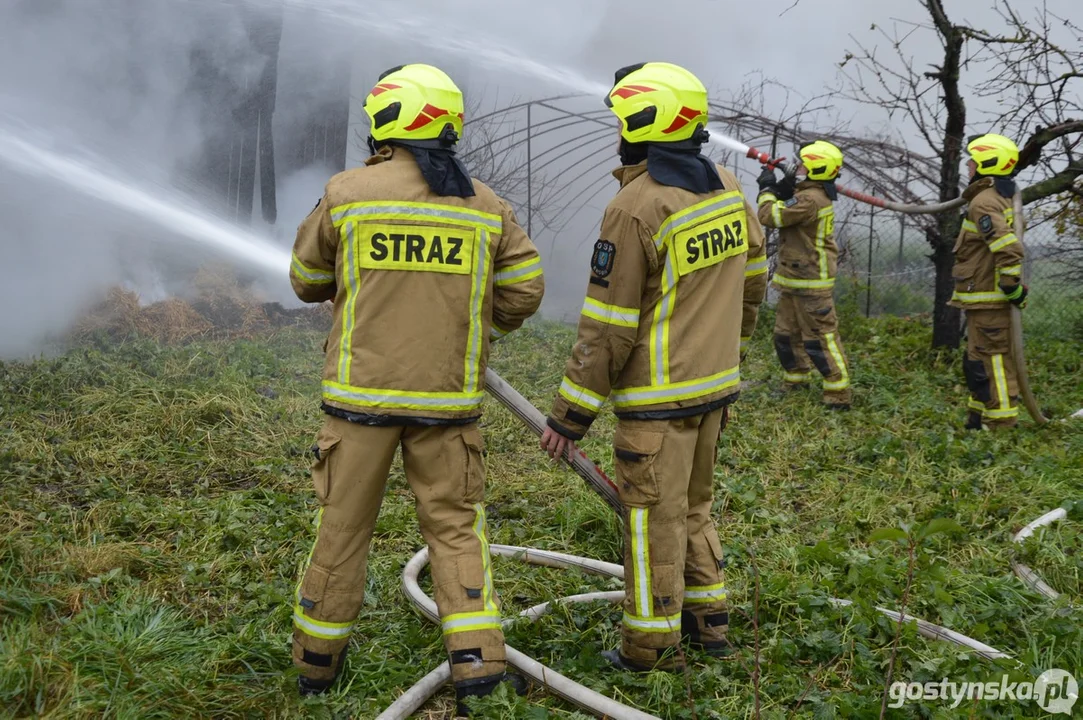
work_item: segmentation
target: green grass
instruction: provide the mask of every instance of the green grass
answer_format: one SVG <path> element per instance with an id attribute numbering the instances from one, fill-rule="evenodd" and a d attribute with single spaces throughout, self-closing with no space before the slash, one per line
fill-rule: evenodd
<path id="1" fill-rule="evenodd" d="M 317 396 L 322 336 L 292 329 L 258 342 L 204 342 L 168 348 L 143 340 L 92 344 L 37 362 L 0 365 L 0 716 L 57 718 L 250 717 L 372 718 L 443 658 L 439 631 L 413 613 L 398 587 L 402 564 L 422 543 L 401 469 L 394 469 L 373 544 L 368 592 L 343 682 L 326 698 L 297 700 L 290 658 L 290 595 L 311 541 L 315 505 L 308 475 L 308 449 L 320 421 Z M 1078 609 L 1078 516 L 1046 532 L 1062 549 L 1024 556 L 1067 596 L 1054 606 L 1030 592 L 1010 573 L 1013 532 L 1062 502 L 1083 500 L 1083 425 L 1063 422 L 1038 430 L 1027 419 L 1015 433 L 963 433 L 965 394 L 957 356 L 932 355 L 922 320 L 845 320 L 843 331 L 856 381 L 856 410 L 844 415 L 822 411 L 815 391 L 778 398 L 771 393 L 778 379 L 765 316 L 744 374 L 748 385 L 720 445 L 715 512 L 727 554 L 736 659 L 717 661 L 691 654 L 692 711 L 683 678 L 654 673 L 644 678 L 609 672 L 598 653 L 619 643 L 619 610 L 601 605 L 566 607 L 533 625 L 518 625 L 507 633 L 511 645 L 602 692 L 665 718 L 753 717 L 754 615 L 759 628 L 762 718 L 878 717 L 895 626 L 871 608 L 898 606 L 908 572 L 905 547 L 869 540 L 873 531 L 946 517 L 958 521 L 965 533 L 930 537 L 918 548 L 911 611 L 1005 650 L 1018 660 L 994 665 L 956 647 L 920 638 L 911 626 L 904 628 L 894 672 L 897 680 L 1030 679 L 1055 666 L 1083 675 L 1083 611 Z M 543 459 L 531 434 L 491 400 L 484 422 L 489 467 L 488 502 L 494 542 L 530 545 L 614 561 L 620 558 L 619 524 L 576 475 Z M 493 366 L 539 407 L 547 409 L 573 335 L 565 328 L 538 322 L 495 348 Z M 1030 364 L 1034 388 L 1050 414 L 1062 418 L 1083 404 L 1083 370 L 1078 343 L 1032 338 Z M 508 613 L 558 596 L 614 587 L 611 581 L 497 560 L 495 577 Z M 1040 717 L 1035 703 L 974 703 L 952 711 L 946 703 L 924 703 L 889 712 L 889 717 Z M 536 690 L 525 699 L 500 695 L 483 703 L 486 717 L 581 718 L 573 708 Z M 599 421 L 583 449 L 609 469 L 612 416 Z M 444 717 L 452 705 L 446 690 L 420 716 Z M 855 609 L 833 609 L 828 596 L 853 598 Z M 759 607 L 753 604 L 753 562 L 761 579 Z"/>

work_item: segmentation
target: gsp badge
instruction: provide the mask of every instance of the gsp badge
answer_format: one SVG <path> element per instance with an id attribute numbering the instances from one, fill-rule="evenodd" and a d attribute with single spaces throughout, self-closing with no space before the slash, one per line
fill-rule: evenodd
<path id="1" fill-rule="evenodd" d="M 981 216 L 978 222 L 978 228 L 983 234 L 988 235 L 993 231 L 993 222 L 991 216 L 987 214 Z"/>
<path id="2" fill-rule="evenodd" d="M 605 278 L 612 270 L 615 258 L 615 246 L 610 242 L 603 240 L 598 240 L 595 245 L 591 260 L 591 270 L 599 277 Z"/>
<path id="3" fill-rule="evenodd" d="M 784 202 L 785 207 L 791 207 L 797 204 L 798 200 L 796 197 L 792 197 Z"/>

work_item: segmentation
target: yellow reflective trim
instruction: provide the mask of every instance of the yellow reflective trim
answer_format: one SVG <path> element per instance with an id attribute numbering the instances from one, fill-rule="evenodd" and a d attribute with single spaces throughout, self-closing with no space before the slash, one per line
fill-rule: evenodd
<path id="1" fill-rule="evenodd" d="M 998 291 L 988 292 L 961 292 L 955 291 L 952 296 L 952 300 L 967 304 L 986 303 L 1005 303 L 1009 302 L 1006 295 L 1002 292 Z"/>
<path id="2" fill-rule="evenodd" d="M 816 241 L 816 250 L 818 257 L 821 281 L 829 279 L 828 262 L 826 248 L 826 240 L 827 236 L 833 234 L 834 212 L 833 206 L 829 206 L 821 209 L 818 213 L 818 221 Z"/>
<path id="3" fill-rule="evenodd" d="M 1004 215 L 1006 223 L 1011 228 L 1014 224 L 1014 208 L 1008 208 L 1004 210 Z"/>
<path id="4" fill-rule="evenodd" d="M 480 611 L 454 614 L 442 618 L 442 631 L 444 635 L 493 629 L 502 630 L 500 614 L 489 611 Z"/>
<path id="5" fill-rule="evenodd" d="M 587 296 L 582 309 L 582 315 L 603 323 L 632 328 L 638 328 L 640 312 L 638 308 L 625 307 L 603 303 Z"/>
<path id="6" fill-rule="evenodd" d="M 293 620 L 294 627 L 307 635 L 324 640 L 340 640 L 350 637 L 355 623 L 330 623 L 314 620 L 303 615 L 303 608 L 298 605 L 295 609 Z"/>
<path id="7" fill-rule="evenodd" d="M 847 389 L 850 385 L 848 370 L 845 359 L 837 344 L 836 338 L 834 333 L 826 333 L 825 338 L 828 345 L 828 349 L 838 368 L 842 376 L 839 381 L 830 382 L 824 381 L 823 388 L 830 391 Z"/>
<path id="8" fill-rule="evenodd" d="M 342 236 L 346 266 L 343 271 L 347 281 L 347 292 L 344 305 L 343 328 L 339 341 L 338 382 L 348 385 L 351 375 L 352 351 L 352 339 L 356 318 L 356 306 L 360 284 L 360 269 L 356 257 L 358 253 L 356 223 L 349 223 L 339 232 Z"/>
<path id="9" fill-rule="evenodd" d="M 777 197 L 774 193 L 768 192 L 763 192 L 758 196 L 757 201 L 757 205 L 762 205 L 768 202 L 775 202 L 779 199 Z"/>
<path id="10" fill-rule="evenodd" d="M 510 331 L 498 327 L 495 323 L 490 326 L 490 340 L 497 340 L 502 338 L 506 336 Z"/>
<path id="11" fill-rule="evenodd" d="M 565 376 L 562 380 L 561 385 L 557 393 L 573 404 L 596 411 L 601 409 L 606 399 L 599 394 L 592 391 L 573 382 Z"/>
<path id="12" fill-rule="evenodd" d="M 822 289 L 833 288 L 835 284 L 835 278 L 821 279 L 808 279 L 790 278 L 776 273 L 773 277 L 773 283 L 779 286 L 801 289 Z"/>
<path id="13" fill-rule="evenodd" d="M 978 234 L 978 229 L 976 224 L 972 221 L 968 220 L 964 220 L 962 224 L 962 230 L 968 232 L 975 234 Z"/>
<path id="14" fill-rule="evenodd" d="M 1018 238 L 1012 233 L 1010 233 L 988 244 L 988 248 L 993 252 L 997 252 L 1014 243 L 1018 242 Z"/>
<path id="15" fill-rule="evenodd" d="M 653 324 L 650 339 L 650 377 L 653 384 L 662 385 L 668 382 L 669 376 L 669 332 L 670 322 L 676 302 L 676 285 L 679 278 L 677 274 L 672 249 L 666 255 L 665 265 L 662 276 L 661 297 L 655 308 Z"/>
<path id="16" fill-rule="evenodd" d="M 502 233 L 502 218 L 498 215 L 463 207 L 432 203 L 397 201 L 371 201 L 340 205 L 330 210 L 334 225 L 338 226 L 350 220 L 361 221 L 392 220 L 417 221 L 425 219 L 435 222 L 470 227 L 481 227 L 496 233 Z"/>
<path id="17" fill-rule="evenodd" d="M 630 508 L 630 530 L 632 546 L 631 552 L 633 561 L 632 574 L 632 582 L 637 613 L 642 617 L 650 617 L 653 612 L 653 601 L 649 555 L 649 545 L 648 508 Z"/>
<path id="18" fill-rule="evenodd" d="M 811 371 L 801 373 L 787 372 L 783 375 L 785 381 L 789 383 L 802 383 L 809 382 L 811 377 Z"/>
<path id="19" fill-rule="evenodd" d="M 968 409 L 978 411 L 984 412 L 986 408 L 984 403 L 980 401 L 973 398 L 968 398 L 968 404 L 967 402 Z"/>
<path id="20" fill-rule="evenodd" d="M 993 409 L 995 410 L 985 409 L 983 412 L 983 417 L 990 419 L 1004 419 L 1018 417 L 1019 413 L 1019 407 L 1011 407 L 1006 409 Z"/>
<path id="21" fill-rule="evenodd" d="M 681 617 L 680 613 L 670 616 L 634 616 L 625 611 L 623 615 L 622 622 L 625 627 L 639 632 L 660 633 L 679 632 L 681 627 Z"/>
<path id="22" fill-rule="evenodd" d="M 496 271 L 494 275 L 494 284 L 499 287 L 502 287 L 527 281 L 543 274 L 543 270 L 540 257 L 535 257 L 524 262 Z"/>
<path id="23" fill-rule="evenodd" d="M 703 586 L 686 586 L 684 593 L 684 604 L 712 603 L 726 600 L 727 596 L 724 581 L 713 585 Z"/>
<path id="24" fill-rule="evenodd" d="M 704 222 L 737 206 L 743 207 L 744 201 L 743 194 L 738 190 L 723 193 L 690 206 L 666 218 L 653 238 L 657 249 L 661 249 L 672 237 L 675 233 L 694 224 Z"/>
<path id="25" fill-rule="evenodd" d="M 785 206 L 785 202 L 777 200 L 772 203 L 772 219 L 776 228 L 781 228 L 783 224 L 782 214 L 782 210 Z"/>
<path id="26" fill-rule="evenodd" d="M 434 410 L 456 411 L 476 409 L 480 407 L 485 395 L 484 391 L 468 392 L 428 392 L 358 387 L 331 381 L 323 381 L 323 396 L 325 400 L 353 403 L 360 406 L 397 409 Z"/>
<path id="27" fill-rule="evenodd" d="M 620 389 L 612 394 L 613 405 L 618 408 L 633 406 L 657 404 L 705 396 L 740 384 L 740 370 L 735 367 L 707 377 L 681 382 Z"/>
<path id="28" fill-rule="evenodd" d="M 755 276 L 766 273 L 768 269 L 768 258 L 765 256 L 748 261 L 747 260 L 744 274 L 746 278 Z"/>
<path id="29" fill-rule="evenodd" d="M 304 264 L 294 252 L 291 256 L 291 268 L 297 276 L 304 280 L 307 284 L 316 285 L 328 284 L 334 282 L 335 278 L 334 273 L 310 267 Z"/>
<path id="30" fill-rule="evenodd" d="M 993 372 L 999 403 L 999 411 L 1010 410 L 1010 399 L 1008 395 L 1008 387 L 1003 360 L 1003 355 L 999 354 L 992 355 L 992 364 Z"/>
<path id="31" fill-rule="evenodd" d="M 482 504 L 478 503 L 473 506 L 477 515 L 472 528 L 481 545 L 482 561 L 484 576 L 483 601 L 487 610 L 498 612 L 498 607 L 495 601 L 491 568 L 491 558 L 489 544 L 486 530 L 487 524 L 485 511 Z"/>
<path id="32" fill-rule="evenodd" d="M 997 269 L 998 275 L 1006 275 L 1017 276 L 1021 275 L 1022 268 L 1020 264 Z"/>
<path id="33" fill-rule="evenodd" d="M 482 342 L 483 320 L 482 315 L 487 287 L 487 282 L 490 263 L 490 250 L 489 235 L 486 229 L 479 229 L 478 234 L 477 252 L 470 257 L 474 264 L 471 269 L 471 288 L 469 309 L 470 313 L 470 324 L 464 364 L 464 378 L 463 389 L 465 393 L 478 392 L 481 388 L 481 375 L 479 365 Z"/>

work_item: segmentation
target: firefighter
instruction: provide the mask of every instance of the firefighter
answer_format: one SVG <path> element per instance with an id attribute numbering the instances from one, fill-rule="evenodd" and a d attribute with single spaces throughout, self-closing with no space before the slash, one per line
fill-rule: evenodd
<path id="1" fill-rule="evenodd" d="M 967 429 L 1010 427 L 1017 424 L 1019 391 L 1015 364 L 1010 351 L 1010 303 L 1025 308 L 1028 290 L 1020 281 L 1025 248 L 1013 231 L 1013 197 L 1017 188 L 1012 176 L 1019 157 L 1019 149 L 1012 140 L 996 133 L 972 137 L 968 143 L 970 184 L 963 194 L 969 205 L 954 250 L 955 261 L 952 272 L 955 288 L 950 305 L 966 310 L 967 326 L 967 349 L 963 367 L 969 391 Z"/>
<path id="2" fill-rule="evenodd" d="M 490 341 L 516 329 L 539 308 L 544 290 L 540 257 L 506 201 L 469 175 L 454 151 L 463 129 L 463 96 L 452 80 L 436 67 L 414 63 L 386 71 L 368 95 L 364 107 L 372 122 L 367 165 L 332 177 L 320 202 L 298 228 L 289 276 L 297 296 L 305 302 L 334 301 L 333 326 L 327 343 L 322 386 L 324 423 L 316 438 L 312 475 L 319 506 L 315 542 L 295 598 L 293 652 L 301 695 L 326 692 L 342 669 L 348 639 L 363 602 L 370 543 L 394 455 L 401 448 L 406 478 L 415 496 L 420 527 L 430 552 L 433 585 L 461 715 L 465 696 L 489 694 L 505 678 L 522 690 L 522 678 L 506 674 L 500 610 L 490 568 L 484 497 L 483 440 L 478 428 Z"/>
<path id="3" fill-rule="evenodd" d="M 784 372 L 783 390 L 799 388 L 809 383 L 813 365 L 823 378 L 823 402 L 832 409 L 847 410 L 851 407 L 850 369 L 839 333 L 833 298 L 838 252 L 834 236 L 834 201 L 838 198 L 835 182 L 843 165 L 843 154 L 834 144 L 819 140 L 799 148 L 801 164 L 797 172 L 806 176 L 800 182 L 788 175 L 779 182 L 773 169 L 766 168 L 758 179 L 760 191 L 758 216 L 763 226 L 779 229 L 778 265 L 772 281 L 779 292 L 773 341 Z"/>
<path id="4" fill-rule="evenodd" d="M 728 623 L 722 547 L 711 514 L 716 447 L 728 405 L 738 398 L 740 339 L 751 335 L 767 283 L 763 232 L 734 175 L 703 157 L 701 147 L 707 138 L 708 100 L 704 85 L 685 68 L 655 61 L 621 68 L 605 101 L 620 121 L 620 190 L 607 207 L 591 260 L 589 281 L 575 341 L 540 444 L 557 459 L 584 436 L 608 398 L 618 418 L 614 441 L 616 473 L 624 514 L 625 598 L 620 649 L 603 653 L 616 666 L 635 671 L 680 669 L 678 647 L 683 635 L 712 654 L 725 652 Z"/>

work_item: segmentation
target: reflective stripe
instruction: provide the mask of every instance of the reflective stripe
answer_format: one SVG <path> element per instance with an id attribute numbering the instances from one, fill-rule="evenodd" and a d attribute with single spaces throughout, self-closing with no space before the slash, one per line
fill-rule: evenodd
<path id="1" fill-rule="evenodd" d="M 821 209 L 818 213 L 818 221 L 816 241 L 816 250 L 818 257 L 821 281 L 829 279 L 829 273 L 826 246 L 826 239 L 828 235 L 833 233 L 834 210 L 833 205 Z"/>
<path id="2" fill-rule="evenodd" d="M 652 616 L 640 617 L 633 616 L 626 612 L 623 614 L 623 623 L 625 627 L 642 632 L 660 633 L 679 632 L 681 627 L 681 617 L 680 613 L 670 616 L 662 616 L 656 617 Z"/>
<path id="3" fill-rule="evenodd" d="M 725 582 L 707 586 L 685 586 L 684 600 L 684 604 L 709 603 L 726 600 L 727 596 L 725 588 Z"/>
<path id="4" fill-rule="evenodd" d="M 762 274 L 767 272 L 768 266 L 768 260 L 766 256 L 762 256 L 762 257 L 752 260 L 746 262 L 745 271 L 745 277 L 751 277 Z"/>
<path id="5" fill-rule="evenodd" d="M 638 327 L 640 312 L 638 308 L 633 308 L 607 304 L 598 301 L 587 296 L 582 309 L 582 314 L 597 321 L 618 326 L 634 328 Z"/>
<path id="6" fill-rule="evenodd" d="M 540 257 L 535 257 L 522 263 L 498 270 L 494 275 L 494 284 L 499 287 L 506 286 L 523 282 L 543 274 L 543 270 Z"/>
<path id="7" fill-rule="evenodd" d="M 312 268 L 302 263 L 294 252 L 291 261 L 291 268 L 296 275 L 310 284 L 316 285 L 327 284 L 334 282 L 335 276 L 333 272 L 328 272 L 323 270 Z"/>
<path id="8" fill-rule="evenodd" d="M 740 384 L 740 368 L 733 368 L 705 378 L 661 385 L 623 389 L 613 393 L 612 398 L 615 407 L 620 408 L 635 405 L 650 405 L 704 396 Z"/>
<path id="9" fill-rule="evenodd" d="M 493 324 L 490 328 L 490 340 L 497 340 L 502 338 L 506 336 L 511 331 L 504 330 Z"/>
<path id="10" fill-rule="evenodd" d="M 481 376 L 479 370 L 479 356 L 481 351 L 483 322 L 482 313 L 487 286 L 487 278 L 490 262 L 489 233 L 483 228 L 479 233 L 478 251 L 472 260 L 475 264 L 472 275 L 470 303 L 470 325 L 466 352 L 463 393 L 477 392 L 480 388 Z"/>
<path id="11" fill-rule="evenodd" d="M 653 610 L 653 600 L 649 559 L 648 508 L 630 508 L 630 517 L 631 551 L 633 564 L 632 581 L 634 591 L 635 605 L 638 615 L 642 617 L 651 617 Z"/>
<path id="12" fill-rule="evenodd" d="M 785 206 L 784 202 L 775 200 L 772 204 L 772 219 L 776 228 L 781 228 L 783 223 L 781 212 Z"/>
<path id="13" fill-rule="evenodd" d="M 984 403 L 980 401 L 973 398 L 968 398 L 968 409 L 977 411 L 984 412 L 986 408 Z"/>
<path id="14" fill-rule="evenodd" d="M 791 278 L 780 275 L 776 272 L 773 278 L 773 282 L 777 285 L 784 287 L 811 289 L 832 288 L 835 284 L 835 278 L 823 279 L 805 279 Z"/>
<path id="15" fill-rule="evenodd" d="M 1003 355 L 999 354 L 992 355 L 992 364 L 993 372 L 999 403 L 999 411 L 1011 410 L 1010 401 L 1008 394 L 1008 386 L 1003 361 Z"/>
<path id="16" fill-rule="evenodd" d="M 988 244 L 990 251 L 997 252 L 1014 243 L 1018 242 L 1018 238 L 1012 233 L 1006 235 Z"/>
<path id="17" fill-rule="evenodd" d="M 784 381 L 791 383 L 804 383 L 810 381 L 811 371 L 800 373 L 788 372 L 784 372 Z"/>
<path id="18" fill-rule="evenodd" d="M 662 295 L 655 309 L 650 341 L 650 376 L 652 383 L 662 385 L 668 381 L 669 369 L 669 327 L 676 301 L 676 283 L 678 278 L 672 252 L 667 252 L 660 291 Z"/>
<path id="19" fill-rule="evenodd" d="M 330 381 L 323 381 L 323 398 L 333 401 L 347 401 L 364 406 L 385 408 L 458 411 L 475 409 L 481 406 L 485 392 L 422 392 L 356 387 Z"/>
<path id="20" fill-rule="evenodd" d="M 360 270 L 356 260 L 356 231 L 355 224 L 351 223 L 345 229 L 345 247 L 346 267 L 342 270 L 347 279 L 347 293 L 344 305 L 343 330 L 339 339 L 338 382 L 345 384 L 349 384 L 352 359 L 352 337 L 355 325 L 356 305 L 360 283 Z"/>
<path id="21" fill-rule="evenodd" d="M 710 198 L 671 215 L 664 221 L 653 238 L 657 249 L 661 249 L 675 233 L 684 228 L 706 220 L 712 215 L 719 214 L 731 207 L 745 203 L 741 191 L 728 191 L 718 196 Z"/>
<path id="22" fill-rule="evenodd" d="M 1017 417 L 1019 414 L 1019 407 L 1012 407 L 1005 409 L 999 409 L 991 410 L 986 408 L 983 412 L 983 417 L 990 419 L 1003 419 Z"/>
<path id="23" fill-rule="evenodd" d="M 442 619 L 442 631 L 444 635 L 448 635 L 463 632 L 477 631 L 493 629 L 501 629 L 501 617 L 499 612 L 480 611 L 476 612 L 461 613 L 450 615 Z"/>
<path id="24" fill-rule="evenodd" d="M 299 604 L 295 609 L 293 619 L 294 626 L 306 634 L 320 639 L 333 640 L 347 638 L 352 631 L 354 623 L 332 623 L 314 620 L 303 615 L 304 609 Z"/>
<path id="25" fill-rule="evenodd" d="M 605 401 L 602 396 L 588 389 L 574 383 L 565 376 L 558 391 L 561 396 L 573 403 L 584 407 L 596 410 L 600 410 Z"/>
<path id="26" fill-rule="evenodd" d="M 483 228 L 495 233 L 502 233 L 502 216 L 471 209 L 431 203 L 411 202 L 387 202 L 375 201 L 341 205 L 332 209 L 331 214 L 333 222 L 337 226 L 349 219 L 369 221 L 378 220 L 410 220 L 429 219 L 451 224 Z"/>
<path id="27" fill-rule="evenodd" d="M 749 337 L 740 337 L 740 349 L 742 352 L 746 350 L 750 342 L 751 338 Z"/>
<path id="28" fill-rule="evenodd" d="M 490 611 L 497 612 L 499 621 L 499 610 L 494 597 L 493 584 L 491 569 L 491 558 L 486 530 L 486 517 L 484 508 L 482 504 L 478 503 L 473 506 L 477 515 L 472 528 L 481 545 L 482 562 L 484 577 L 483 599 L 485 608 Z"/>
<path id="29" fill-rule="evenodd" d="M 959 292 L 957 291 L 953 293 L 952 300 L 967 304 L 984 303 L 1008 303 L 1007 297 L 1004 293 L 999 291 L 987 292 Z"/>
<path id="30" fill-rule="evenodd" d="M 978 234 L 978 229 L 976 224 L 972 221 L 968 220 L 964 220 L 962 224 L 962 229 L 967 232 Z"/>
<path id="31" fill-rule="evenodd" d="M 760 194 L 757 199 L 757 205 L 761 205 L 767 202 L 774 202 L 778 199 L 776 195 L 768 191 L 765 191 Z"/>
<path id="32" fill-rule="evenodd" d="M 838 346 L 834 332 L 825 334 L 829 351 L 836 364 L 842 376 L 840 380 L 831 382 L 824 381 L 823 386 L 824 390 L 833 391 L 846 389 L 850 386 L 850 382 L 845 359 Z"/>
<path id="33" fill-rule="evenodd" d="M 1017 276 L 1021 275 L 1022 268 L 1021 265 L 1014 265 L 998 269 L 999 275 L 1006 275 Z"/>

